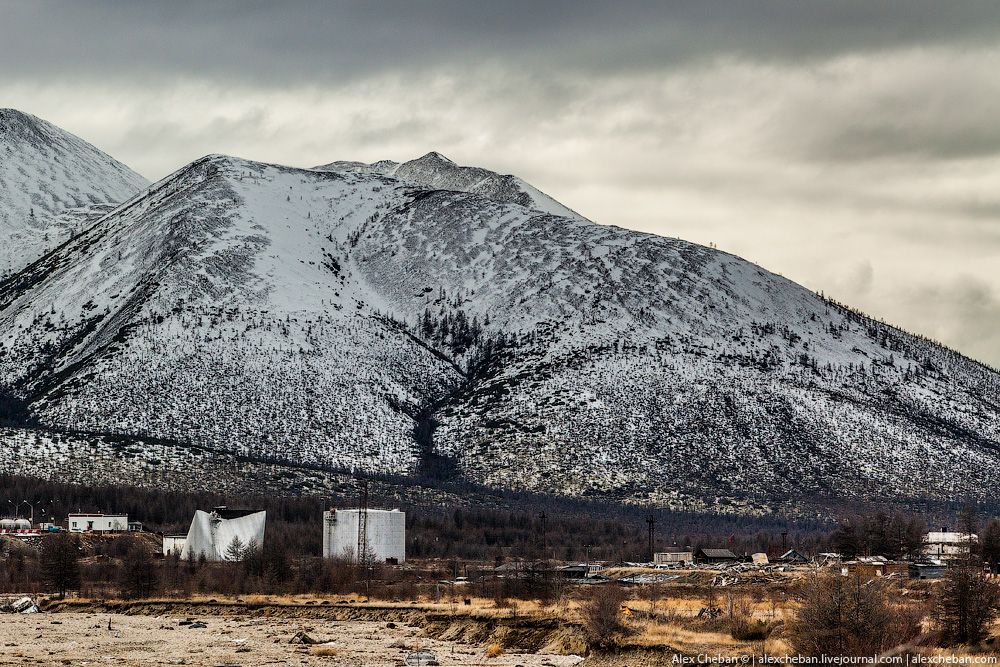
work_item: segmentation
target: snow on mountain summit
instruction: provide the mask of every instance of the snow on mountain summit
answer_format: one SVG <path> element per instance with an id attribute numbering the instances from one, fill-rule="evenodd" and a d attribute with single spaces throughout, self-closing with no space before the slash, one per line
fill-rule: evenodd
<path id="1" fill-rule="evenodd" d="M 994 488 L 1000 477 L 1000 375 L 987 367 L 839 305 L 738 257 L 703 246 L 557 215 L 475 187 L 468 171 L 432 154 L 408 163 L 342 163 L 309 171 L 215 155 L 196 161 L 152 186 L 31 266 L 0 283 L 0 388 L 43 425 L 76 433 L 153 439 L 186 452 L 168 460 L 137 447 L 128 454 L 159 470 L 189 470 L 195 449 L 251 460 L 395 474 L 415 473 L 442 459 L 468 480 L 490 486 L 688 507 L 753 511 L 784 498 L 791 485 L 800 497 L 937 501 Z M 23 444 L 10 464 L 27 471 L 43 469 L 49 452 Z"/>
<path id="2" fill-rule="evenodd" d="M 437 151 L 431 151 L 416 159 L 402 163 L 385 160 L 370 164 L 344 161 L 332 163 L 313 168 L 320 171 L 343 171 L 380 174 L 410 183 L 434 189 L 458 191 L 481 195 L 499 203 L 513 203 L 542 212 L 584 220 L 582 216 L 518 177 L 511 175 L 502 175 L 484 168 L 460 166 Z"/>
<path id="3" fill-rule="evenodd" d="M 81 139 L 37 117 L 12 109 L 0 109 L 0 275 L 9 274 L 25 266 L 105 212 L 108 206 L 119 203 L 135 194 L 148 184 L 145 179 Z"/>

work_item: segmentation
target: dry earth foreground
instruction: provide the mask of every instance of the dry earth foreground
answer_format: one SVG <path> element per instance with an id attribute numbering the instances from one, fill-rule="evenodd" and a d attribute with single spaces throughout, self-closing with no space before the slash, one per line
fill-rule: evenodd
<path id="1" fill-rule="evenodd" d="M 729 587 L 666 586 L 656 597 L 638 596 L 623 602 L 630 632 L 611 647 L 588 643 L 578 600 L 548 605 L 510 600 L 501 605 L 492 600 L 478 598 L 434 603 L 428 600 L 386 603 L 307 596 L 246 596 L 239 598 L 152 599 L 131 601 L 83 599 L 39 600 L 42 614 L 0 614 L 0 665 L 188 665 L 222 667 L 254 667 L 264 665 L 494 665 L 498 667 L 645 667 L 681 664 L 748 664 L 754 656 L 787 657 L 791 650 L 785 628 L 795 618 L 796 608 L 783 583 L 758 587 L 748 606 L 749 618 L 771 629 L 766 638 L 735 639 L 727 629 L 725 618 L 705 614 L 704 609 L 718 606 L 722 612 L 737 601 Z M 887 654 L 902 658 L 920 656 L 920 664 L 997 664 L 1000 624 L 994 623 L 988 640 L 981 646 L 941 649 L 919 642 Z M 930 592 L 926 581 L 899 593 L 898 605 L 915 604 Z M 435 657 L 435 663 L 407 662 L 419 653 Z"/>
<path id="2" fill-rule="evenodd" d="M 167 615 L 137 615 L 71 612 L 56 614 L 11 615 L 0 617 L 0 637 L 3 642 L 0 665 L 183 665 L 241 667 L 272 665 L 322 665 L 367 666 L 402 665 L 410 653 L 430 652 L 442 666 L 491 664 L 500 667 L 569 667 L 581 661 L 580 657 L 563 655 L 503 653 L 488 658 L 491 648 L 453 640 L 429 638 L 422 629 L 403 623 L 351 620 L 341 621 L 231 615 L 190 618 Z"/>

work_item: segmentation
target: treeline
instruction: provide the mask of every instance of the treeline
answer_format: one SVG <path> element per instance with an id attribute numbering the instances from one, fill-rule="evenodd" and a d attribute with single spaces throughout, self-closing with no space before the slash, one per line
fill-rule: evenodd
<path id="1" fill-rule="evenodd" d="M 915 559 L 920 557 L 924 550 L 924 537 L 928 531 L 928 526 L 922 517 L 898 512 L 891 515 L 885 512 L 868 513 L 845 518 L 829 536 L 829 542 L 832 549 L 850 560 L 859 556 L 883 556 L 889 559 Z M 995 573 L 1000 571 L 1000 517 L 981 517 L 973 506 L 967 506 L 959 513 L 952 531 L 976 538 L 968 540 L 965 546 L 968 560 L 985 564 Z"/>
<path id="2" fill-rule="evenodd" d="M 423 503 L 400 502 L 407 489 L 383 480 L 372 488 L 392 488 L 394 497 L 371 496 L 371 507 L 398 507 L 407 513 L 407 553 L 409 557 L 493 561 L 498 558 L 542 558 L 568 560 L 643 561 L 650 558 L 647 518 L 654 518 L 654 550 L 673 545 L 699 547 L 727 547 L 739 554 L 793 547 L 809 552 L 826 549 L 831 524 L 819 520 L 792 522 L 772 517 L 742 517 L 653 510 L 598 501 L 562 498 L 524 493 L 498 492 L 487 495 L 482 489 L 467 488 L 468 493 L 457 493 L 471 505 L 459 507 L 427 501 Z M 142 522 L 146 531 L 185 535 L 195 511 L 223 505 L 267 510 L 266 542 L 281 541 L 293 556 L 320 556 L 322 511 L 330 507 L 355 507 L 358 501 L 353 492 L 327 498 L 292 496 L 230 496 L 207 492 L 185 492 L 121 486 L 91 486 L 67 484 L 11 475 L 0 475 L 0 506 L 12 511 L 19 502 L 22 515 L 29 512 L 24 500 L 34 506 L 36 520 L 63 520 L 70 511 L 127 513 L 131 520 Z"/>

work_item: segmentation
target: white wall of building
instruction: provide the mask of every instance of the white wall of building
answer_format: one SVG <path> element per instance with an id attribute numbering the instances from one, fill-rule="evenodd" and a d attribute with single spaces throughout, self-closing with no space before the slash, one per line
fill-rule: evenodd
<path id="1" fill-rule="evenodd" d="M 405 562 L 405 513 L 398 510 L 389 510 L 369 509 L 367 517 L 367 534 L 368 551 L 372 559 L 378 562 L 394 559 L 399 563 Z M 324 512 L 323 521 L 323 555 L 327 558 L 344 558 L 356 561 L 357 556 L 360 510 L 356 509 L 332 510 Z"/>
<path id="2" fill-rule="evenodd" d="M 661 565 L 665 564 L 688 563 L 692 563 L 694 556 L 692 551 L 685 551 L 681 552 L 656 552 L 654 555 L 654 564 Z"/>
<path id="3" fill-rule="evenodd" d="M 162 552 L 165 556 L 173 554 L 179 556 L 182 554 L 184 546 L 186 542 L 186 536 L 164 536 L 163 541 Z"/>
<path id="4" fill-rule="evenodd" d="M 80 514 L 69 514 L 67 522 L 69 532 L 81 532 L 92 531 L 96 532 L 113 531 L 128 531 L 128 515 Z"/>

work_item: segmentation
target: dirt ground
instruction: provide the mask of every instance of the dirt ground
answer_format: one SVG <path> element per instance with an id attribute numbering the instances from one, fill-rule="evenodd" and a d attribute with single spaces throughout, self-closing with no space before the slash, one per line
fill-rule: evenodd
<path id="1" fill-rule="evenodd" d="M 230 616 L 212 616 L 201 618 L 80 613 L 0 615 L 0 665 L 92 665 L 113 664 L 118 666 L 185 665 L 220 667 L 256 667 L 265 665 L 402 666 L 408 653 L 418 650 L 434 652 L 442 666 L 491 665 L 498 667 L 569 667 L 580 662 L 579 656 L 508 654 L 487 658 L 487 647 L 428 639 L 419 628 L 373 621 L 322 621 Z M 323 644 L 310 646 L 291 642 L 300 630 Z M 205 628 L 180 623 L 188 620 L 206 624 Z"/>

